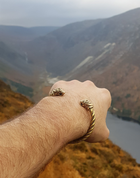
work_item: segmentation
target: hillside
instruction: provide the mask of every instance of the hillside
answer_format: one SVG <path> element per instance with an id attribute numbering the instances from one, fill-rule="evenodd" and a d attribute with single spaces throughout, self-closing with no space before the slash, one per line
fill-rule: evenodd
<path id="1" fill-rule="evenodd" d="M 42 67 L 35 66 L 33 62 L 29 59 L 28 55 L 24 47 L 25 44 L 30 41 L 38 37 L 45 35 L 50 32 L 59 28 L 60 27 L 43 26 L 45 27 L 34 27 L 28 28 L 17 26 L 8 26 L 0 25 L 0 79 L 1 79 L 5 81 L 9 81 L 11 82 L 6 82 L 16 91 L 20 90 L 19 87 L 15 87 L 15 85 L 20 86 L 20 85 L 24 85 L 26 87 L 31 87 L 33 90 L 36 80 L 38 83 L 38 80 L 40 72 L 43 72 Z M 24 90 L 21 94 L 25 94 Z M 15 82 L 14 87 L 12 84 Z M 42 65 L 43 67 L 43 62 Z"/>
<path id="2" fill-rule="evenodd" d="M 20 73 L 27 74 L 31 74 L 30 69 L 30 64 L 27 64 L 28 60 L 27 62 L 26 56 L 24 56 L 19 53 L 15 50 L 4 43 L 5 42 L 0 41 L 0 56 L 1 70 L 0 70 L 2 73 L 2 69 L 4 73 L 4 70 L 8 70 L 10 68 L 14 71 L 18 71 L 19 69 Z M 5 67 L 2 66 L 2 64 L 5 65 Z M 7 65 L 7 68 L 6 66 Z"/>
<path id="3" fill-rule="evenodd" d="M 93 26 L 97 24 L 102 20 L 86 20 L 88 21 L 79 22 L 67 25 L 56 30 L 46 35 L 39 38 L 37 38 L 30 42 L 25 46 L 27 52 L 30 60 L 36 64 L 40 66 L 42 66 L 42 62 L 44 67 L 49 73 L 52 73 L 52 76 L 63 75 L 67 73 L 77 65 L 84 59 L 85 55 L 84 53 L 87 52 L 88 44 L 83 41 L 83 42 L 79 41 L 80 39 L 79 35 L 84 32 L 92 26 Z M 40 58 L 39 62 L 38 60 L 39 56 Z M 84 49 L 83 51 L 80 49 Z"/>
<path id="4" fill-rule="evenodd" d="M 19 52 L 8 45 L 1 41 L 0 42 L 0 79 L 7 81 L 5 80 L 9 80 L 8 79 L 12 81 L 8 83 L 13 87 L 14 86 L 10 84 L 13 82 L 16 82 L 20 84 L 20 85 L 31 86 L 31 82 L 34 82 L 34 78 L 36 79 L 34 76 L 36 72 L 36 68 L 30 62 L 25 54 L 24 55 L 20 53 Z M 18 88 L 17 89 L 18 91 Z"/>
<path id="5" fill-rule="evenodd" d="M 128 154 L 112 143 L 112 142 L 108 140 L 102 143 L 91 144 L 84 142 L 77 144 L 71 144 L 66 147 L 55 156 L 51 162 L 47 165 L 45 169 L 37 178 L 63 178 L 67 177 L 68 178 L 110 178 L 140 178 L 140 165 L 136 163 L 136 161 Z M 0 82 L 0 123 L 1 123 L 11 118 L 24 112 L 28 108 L 33 104 L 28 99 L 20 94 L 15 93 L 11 91 L 10 87 L 1 81 Z"/>
<path id="6" fill-rule="evenodd" d="M 0 123 L 1 123 L 16 116 L 17 115 L 21 114 L 23 112 L 33 104 L 32 102 L 27 99 L 27 98 L 20 94 L 16 93 L 11 90 L 9 85 L 7 85 L 2 81 L 0 79 Z"/>
<path id="7" fill-rule="evenodd" d="M 140 81 L 139 83 L 140 75 L 140 36 L 139 32 L 140 28 L 139 19 L 140 9 L 136 9 L 118 16 L 114 17 L 114 21 L 109 23 L 112 27 L 113 23 L 115 27 L 115 32 L 117 32 L 116 37 L 118 36 L 117 40 L 113 43 L 109 43 L 102 48 L 102 52 L 97 58 L 91 57 L 89 60 L 79 67 L 74 69 L 71 73 L 67 74 L 69 79 L 75 77 L 83 81 L 84 80 L 89 79 L 95 82 L 96 85 L 100 87 L 104 87 L 108 88 L 111 92 L 113 100 L 112 101 L 112 105 L 111 112 L 116 114 L 119 116 L 127 118 L 132 118 L 136 119 L 140 121 Z M 117 27 L 119 26 L 124 30 L 118 30 Z M 111 35 L 109 33 L 107 39 L 110 39 Z M 103 36 L 106 37 L 105 33 Z"/>
<path id="8" fill-rule="evenodd" d="M 138 178 L 140 177 L 140 165 L 137 165 L 137 164 L 134 159 L 129 156 L 128 154 L 121 150 L 118 146 L 114 145 L 111 141 L 107 140 L 106 142 L 93 144 L 84 143 L 84 142 L 77 144 L 73 145 L 69 145 L 65 148 L 53 158 L 52 162 L 47 166 L 46 167 L 44 172 L 40 174 L 41 175 L 37 178 L 66 178 L 64 177 L 71 178 L 135 178 L 133 177 Z"/>

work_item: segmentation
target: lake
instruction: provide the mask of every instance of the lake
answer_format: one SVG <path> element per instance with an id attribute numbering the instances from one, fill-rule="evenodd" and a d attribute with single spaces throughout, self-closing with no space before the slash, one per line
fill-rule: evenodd
<path id="1" fill-rule="evenodd" d="M 109 137 L 112 142 L 117 145 L 121 147 L 121 148 L 129 153 L 130 153 L 131 156 L 136 159 L 137 163 L 140 163 L 140 126 L 139 124 L 127 121 L 125 121 L 116 117 L 109 113 L 108 112 L 107 119 L 107 125 L 110 131 L 110 135 Z"/>

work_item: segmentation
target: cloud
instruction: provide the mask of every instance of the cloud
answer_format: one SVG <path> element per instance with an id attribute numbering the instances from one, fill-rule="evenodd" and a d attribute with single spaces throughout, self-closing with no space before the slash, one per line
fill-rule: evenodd
<path id="1" fill-rule="evenodd" d="M 46 25 L 61 26 L 72 22 L 77 21 L 88 19 L 92 19 L 103 18 L 109 17 L 137 7 L 140 7 L 140 1 L 138 0 L 103 0 L 68 0 L 15 0 L 0 0 L 0 24 L 30 26 Z"/>

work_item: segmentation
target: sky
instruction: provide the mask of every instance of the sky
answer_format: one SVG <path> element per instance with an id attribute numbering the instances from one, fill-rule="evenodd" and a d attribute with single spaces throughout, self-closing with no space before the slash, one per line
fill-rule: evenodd
<path id="1" fill-rule="evenodd" d="M 63 26 L 70 23 L 79 21 L 92 19 L 105 18 L 113 16 L 124 12 L 132 9 L 140 7 L 140 0 L 0 0 L 0 25 L 15 25 L 28 27 L 37 26 Z"/>

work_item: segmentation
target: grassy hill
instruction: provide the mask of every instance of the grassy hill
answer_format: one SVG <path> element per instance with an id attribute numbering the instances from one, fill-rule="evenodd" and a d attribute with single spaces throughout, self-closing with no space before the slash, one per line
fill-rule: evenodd
<path id="1" fill-rule="evenodd" d="M 5 84 L 4 82 L 0 80 L 0 123 L 1 123 L 18 115 L 25 111 L 26 109 L 30 107 L 33 103 L 30 101 L 24 96 L 18 93 L 13 92 L 10 87 L 10 86 Z"/>

